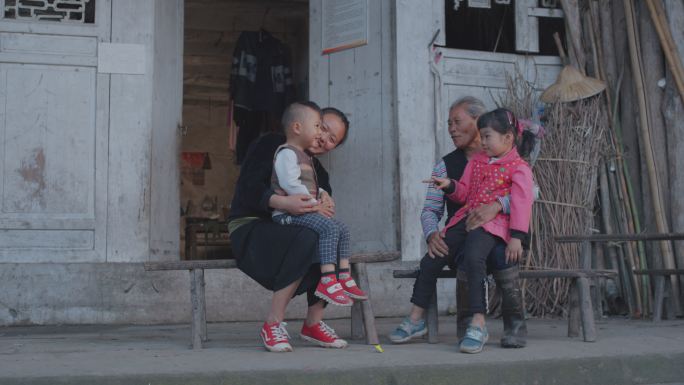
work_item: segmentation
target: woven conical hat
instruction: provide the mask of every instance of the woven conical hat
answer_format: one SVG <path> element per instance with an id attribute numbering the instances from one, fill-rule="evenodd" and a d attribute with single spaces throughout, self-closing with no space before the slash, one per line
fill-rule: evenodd
<path id="1" fill-rule="evenodd" d="M 540 100 L 546 103 L 561 102 L 569 102 L 591 97 L 603 91 L 606 87 L 605 82 L 600 80 L 582 75 L 578 70 L 567 64 L 560 73 L 555 83 L 546 89 L 541 95 Z"/>

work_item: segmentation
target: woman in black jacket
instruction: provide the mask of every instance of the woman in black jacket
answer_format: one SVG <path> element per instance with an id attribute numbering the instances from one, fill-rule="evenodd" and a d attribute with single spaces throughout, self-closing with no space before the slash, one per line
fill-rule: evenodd
<path id="1" fill-rule="evenodd" d="M 314 339 L 306 338 L 324 347 L 343 348 L 348 344 L 336 335 L 333 329 L 323 323 L 324 302 L 312 295 L 320 278 L 320 269 L 317 263 L 317 234 L 310 229 L 296 226 L 282 226 L 271 221 L 271 210 L 276 209 L 295 215 L 315 211 L 307 196 L 282 196 L 275 194 L 270 185 L 274 154 L 277 147 L 285 142 L 285 135 L 273 133 L 261 137 L 250 147 L 242 164 L 229 217 L 230 236 L 239 269 L 266 288 L 274 292 L 269 313 L 261 330 L 261 336 L 266 350 L 279 352 L 292 351 L 284 321 L 285 310 L 292 297 L 307 292 L 308 306 L 305 326 L 314 327 L 319 332 Z M 309 150 L 313 155 L 323 155 L 345 141 L 350 123 L 342 112 L 333 108 L 324 108 L 322 112 L 322 137 L 318 144 Z M 314 158 L 315 169 L 320 187 L 329 193 L 322 196 L 320 203 L 328 215 L 334 215 L 334 202 L 330 196 L 331 192 L 328 174 L 318 160 Z"/>

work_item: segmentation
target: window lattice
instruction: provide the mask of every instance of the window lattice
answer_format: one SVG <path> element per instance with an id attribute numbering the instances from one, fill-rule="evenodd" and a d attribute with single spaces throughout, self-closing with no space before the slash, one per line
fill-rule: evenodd
<path id="1" fill-rule="evenodd" d="M 89 24 L 94 23 L 95 5 L 96 0 L 5 0 L 4 19 L 11 19 L 31 21 L 46 21 L 72 23 L 84 23 Z"/>

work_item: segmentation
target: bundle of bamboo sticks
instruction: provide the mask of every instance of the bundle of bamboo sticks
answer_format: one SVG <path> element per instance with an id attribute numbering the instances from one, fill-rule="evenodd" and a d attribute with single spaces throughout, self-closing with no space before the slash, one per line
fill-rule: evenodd
<path id="1" fill-rule="evenodd" d="M 581 72 L 608 82 L 608 88 L 604 94 L 577 102 L 546 105 L 546 133 L 539 158 L 533 170 L 542 195 L 534 207 L 532 228 L 533 240 L 531 253 L 525 263 L 527 268 L 573 268 L 578 266 L 579 245 L 555 244 L 552 239 L 557 234 L 586 234 L 592 231 L 607 233 L 637 234 L 644 231 L 666 233 L 670 230 L 661 178 L 666 165 L 656 162 L 664 149 L 655 149 L 653 121 L 658 112 L 651 103 L 655 95 L 645 68 L 639 34 L 648 20 L 655 29 L 665 59 L 680 96 L 684 102 L 684 70 L 662 4 L 662 0 L 647 0 L 644 4 L 634 0 L 560 0 L 566 15 L 566 32 L 571 61 Z M 636 276 L 633 270 L 653 268 L 684 268 L 684 255 L 675 259 L 672 243 L 663 241 L 647 256 L 645 244 L 638 242 L 613 243 L 597 249 L 593 262 L 595 268 L 611 268 L 620 271 L 617 280 L 608 282 L 614 290 L 605 297 L 610 312 L 640 317 L 652 315 L 659 320 L 662 309 L 653 306 L 653 291 L 663 290 L 661 279 L 657 285 L 646 276 Z M 560 280 L 541 282 L 529 282 L 526 291 L 527 308 L 532 314 L 541 316 L 561 314 L 563 302 L 567 297 L 568 282 Z M 507 92 L 498 104 L 511 108 L 519 117 L 530 117 L 535 108 L 535 90 L 515 75 L 509 82 Z M 679 282 L 676 276 L 671 276 L 669 314 L 682 315 Z M 628 157 L 637 158 L 643 166 L 630 169 Z M 623 39 L 624 49 L 612 39 Z M 640 15 L 634 8 L 642 6 Z M 637 111 L 636 122 L 631 111 Z M 613 23 L 612 17 L 620 18 Z"/>
<path id="2" fill-rule="evenodd" d="M 607 121 L 602 111 L 604 103 L 601 95 L 572 103 L 558 103 L 546 106 L 543 116 L 545 131 L 540 153 L 533 167 L 535 181 L 541 193 L 534 206 L 531 229 L 532 240 L 530 253 L 524 262 L 525 269 L 579 268 L 579 248 L 577 244 L 557 243 L 553 240 L 555 236 L 563 234 L 584 234 L 594 227 L 594 207 L 597 190 L 597 175 L 599 164 L 611 148 L 607 140 Z M 569 281 L 564 279 L 525 281 L 526 306 L 529 313 L 536 316 L 561 315 L 568 297 Z M 519 73 L 508 78 L 506 92 L 497 103 L 512 110 L 518 117 L 527 118 L 532 117 L 538 102 L 538 92 Z"/>

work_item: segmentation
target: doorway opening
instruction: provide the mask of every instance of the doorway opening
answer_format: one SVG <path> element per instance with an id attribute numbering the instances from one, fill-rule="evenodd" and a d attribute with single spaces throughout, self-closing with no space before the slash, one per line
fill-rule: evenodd
<path id="1" fill-rule="evenodd" d="M 217 259 L 230 258 L 232 254 L 225 220 L 229 213 L 241 162 L 249 145 L 261 134 L 279 129 L 279 119 L 285 104 L 295 100 L 306 99 L 308 90 L 309 0 L 274 1 L 270 0 L 185 0 L 184 21 L 183 127 L 181 141 L 181 227 L 181 259 Z"/>

